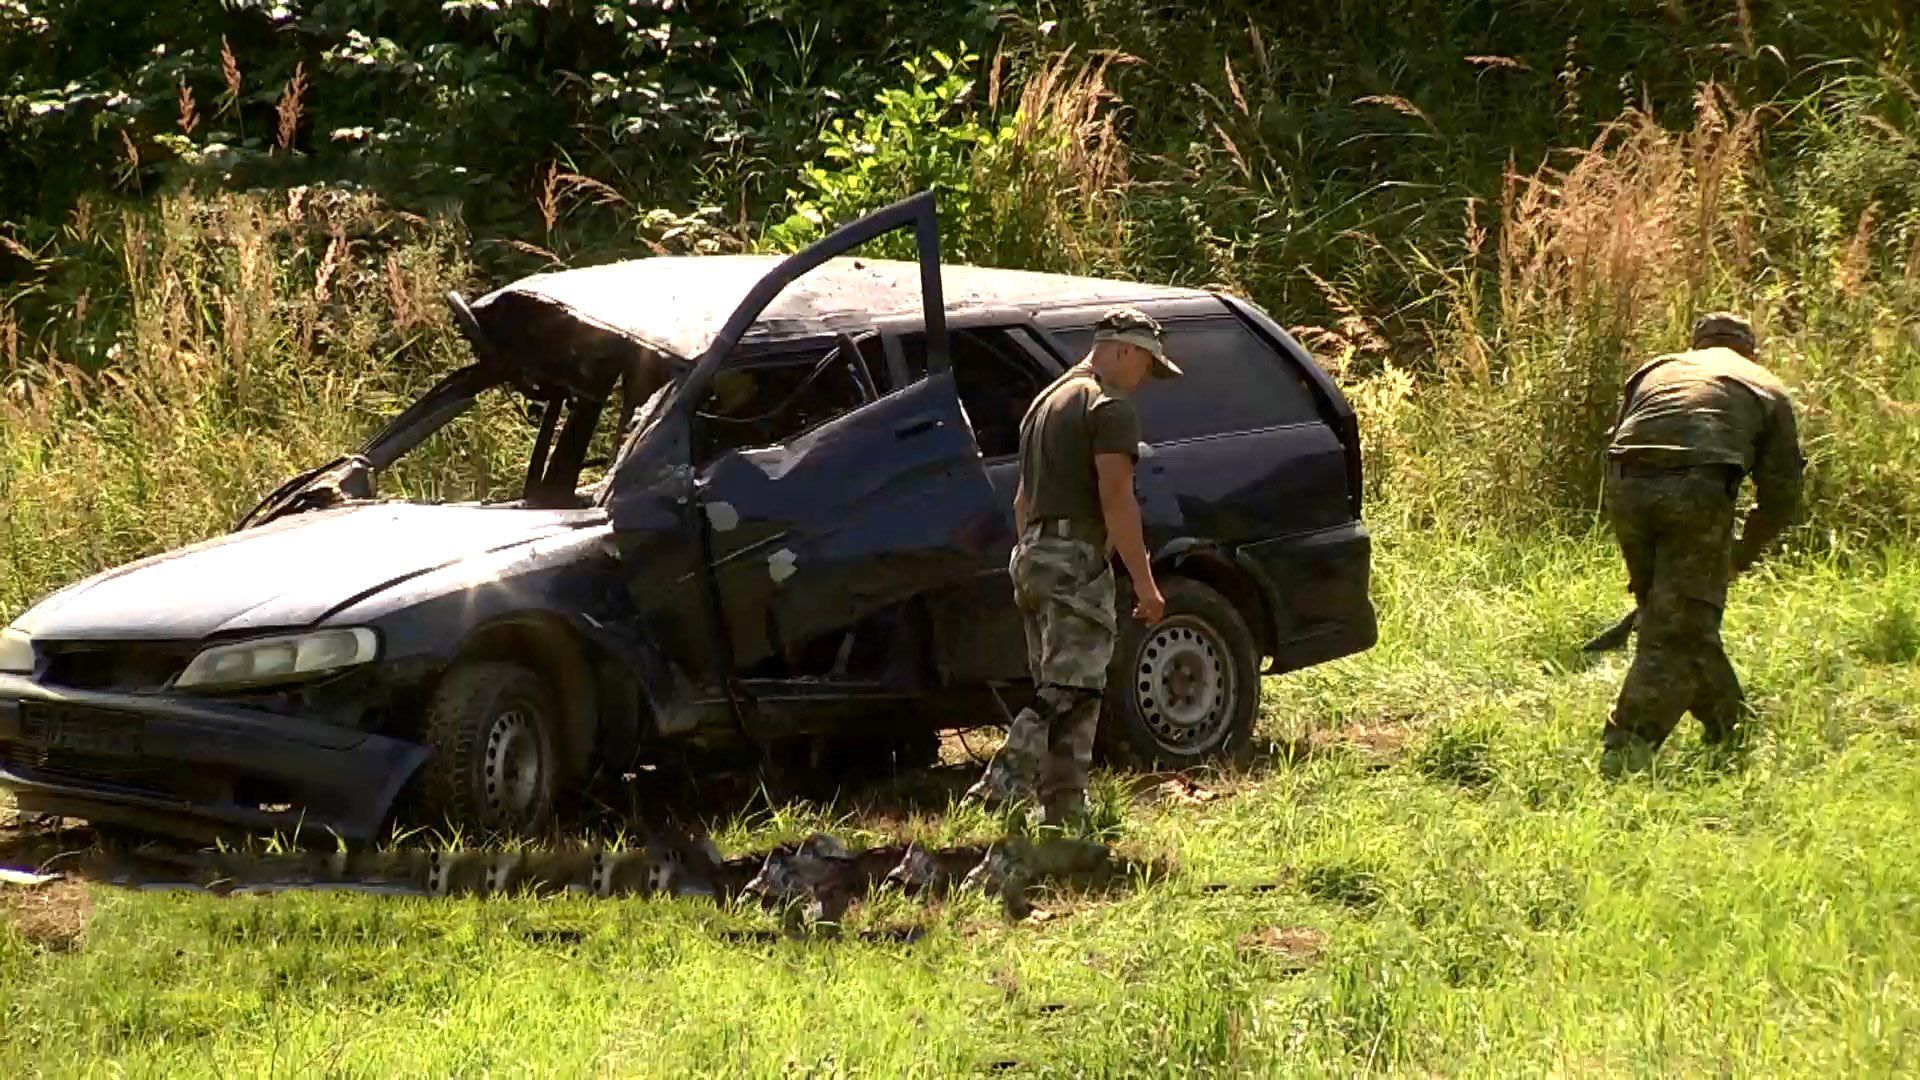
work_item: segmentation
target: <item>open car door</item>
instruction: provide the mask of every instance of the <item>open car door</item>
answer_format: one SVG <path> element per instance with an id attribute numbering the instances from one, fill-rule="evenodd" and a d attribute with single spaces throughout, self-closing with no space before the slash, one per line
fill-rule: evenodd
<path id="1" fill-rule="evenodd" d="M 685 417 L 706 397 L 714 375 L 756 319 L 788 285 L 829 260 L 895 228 L 914 228 L 929 359 L 925 378 L 841 414 L 779 445 L 723 452 L 703 465 L 694 477 L 694 496 L 718 615 L 736 673 L 795 643 L 844 628 L 918 593 L 972 576 L 986 550 L 1005 540 L 1006 521 L 988 479 L 950 371 L 933 198 L 924 193 L 853 223 L 779 264 L 750 291 L 688 378 L 676 405 Z M 616 532 L 623 527 L 620 502 L 610 504 Z"/>
<path id="2" fill-rule="evenodd" d="M 842 629 L 909 596 L 971 576 L 1004 525 L 950 374 L 942 371 L 831 421 L 783 446 L 721 454 L 699 472 L 696 493 L 708 529 L 714 581 L 737 670 L 822 634 Z"/>

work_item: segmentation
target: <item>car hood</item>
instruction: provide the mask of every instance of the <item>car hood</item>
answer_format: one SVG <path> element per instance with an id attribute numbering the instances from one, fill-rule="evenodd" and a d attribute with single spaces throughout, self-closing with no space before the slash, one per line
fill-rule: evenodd
<path id="1" fill-rule="evenodd" d="M 15 623 L 33 637 L 49 640 L 190 640 L 214 635 L 295 628 L 316 624 L 337 610 L 412 578 L 466 558 L 604 521 L 600 510 L 545 510 L 379 503 L 298 515 L 139 561 L 95 576 L 52 595 Z"/>

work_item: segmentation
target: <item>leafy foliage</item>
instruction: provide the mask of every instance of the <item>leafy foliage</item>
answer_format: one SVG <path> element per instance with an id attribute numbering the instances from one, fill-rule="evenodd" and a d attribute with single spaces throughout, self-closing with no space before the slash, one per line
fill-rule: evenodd
<path id="1" fill-rule="evenodd" d="M 768 229 L 765 238 L 776 247 L 796 249 L 826 234 L 833 226 L 910 192 L 929 190 L 936 192 L 944 220 L 954 224 L 942 239 L 963 258 L 968 250 L 972 223 L 980 221 L 975 211 L 971 161 L 1011 136 L 1013 120 L 1005 116 L 990 127 L 968 108 L 977 88 L 978 56 L 933 50 L 927 61 L 911 59 L 902 63 L 908 85 L 880 90 L 872 106 L 858 109 L 851 118 L 837 118 L 819 135 L 820 163 L 804 166 L 799 173 L 800 190 L 788 192 L 791 214 Z M 901 254 L 911 248 L 911 239 L 902 237 L 894 242 Z"/>
<path id="2" fill-rule="evenodd" d="M 0 9 L 0 111 L 8 138 L 0 157 L 0 216 L 57 212 L 110 176 L 117 191 L 144 192 L 182 175 L 242 185 L 348 179 L 376 186 L 396 201 L 421 205 L 452 199 L 479 220 L 513 220 L 527 213 L 526 192 L 541 163 L 560 157 L 584 171 L 678 193 L 696 189 L 685 163 L 711 154 L 788 155 L 841 96 L 868 86 L 868 69 L 939 38 L 980 32 L 990 13 L 929 2 L 875 6 L 849 3 L 798 6 L 775 3 L 689 5 L 667 0 L 241 0 L 226 4 L 150 5 L 118 0 L 52 0 Z M 312 81 L 289 140 L 278 139 L 278 110 L 297 71 Z M 202 122 L 184 123 L 189 100 Z M 830 58 L 832 84 L 821 81 Z"/>

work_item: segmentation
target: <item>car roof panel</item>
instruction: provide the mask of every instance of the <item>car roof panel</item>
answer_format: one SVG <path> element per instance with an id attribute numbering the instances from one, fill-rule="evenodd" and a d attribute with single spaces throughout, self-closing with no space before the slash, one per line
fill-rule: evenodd
<path id="1" fill-rule="evenodd" d="M 757 282 L 782 260 L 772 255 L 664 256 L 530 276 L 481 298 L 472 307 L 483 325 L 525 310 L 524 303 L 502 303 L 507 297 L 559 309 L 578 322 L 684 359 L 695 359 L 708 349 L 728 317 Z M 904 261 L 844 257 L 832 260 L 796 281 L 768 306 L 748 334 L 748 340 L 808 336 L 861 328 L 879 320 L 920 315 L 919 265 Z M 946 264 L 941 270 L 947 310 L 955 314 L 986 307 L 1037 312 L 1051 307 L 1130 303 L 1207 297 L 1201 290 L 1027 271 Z"/>

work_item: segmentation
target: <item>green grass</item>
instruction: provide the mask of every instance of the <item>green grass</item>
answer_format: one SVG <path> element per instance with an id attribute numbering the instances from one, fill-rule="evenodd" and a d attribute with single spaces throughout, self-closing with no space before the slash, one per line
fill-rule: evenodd
<path id="1" fill-rule="evenodd" d="M 230 900 L 92 891 L 96 909 L 78 950 L 46 953 L 0 928 L 0 1072 L 914 1074 L 975 1073 L 1007 1061 L 1017 1073 L 1349 1073 L 1362 1068 L 1439 1073 L 1891 1073 L 1920 1067 L 1920 727 L 1911 612 L 1920 601 L 1920 561 L 1910 552 L 1767 567 L 1737 587 L 1726 638 L 1763 718 L 1763 737 L 1744 759 L 1708 754 L 1688 720 L 1653 775 L 1615 784 L 1597 775 L 1594 740 L 1627 658 L 1582 659 L 1577 643 L 1620 612 L 1620 572 L 1601 540 L 1462 544 L 1389 533 L 1379 546 L 1383 644 L 1363 657 L 1269 683 L 1265 730 L 1277 749 L 1245 773 L 1201 779 L 1222 797 L 1198 805 L 1139 798 L 1126 808 L 1123 849 L 1176 862 L 1172 877 L 1101 896 L 1042 896 L 1051 918 L 1014 923 L 977 897 L 930 904 L 888 896 L 856 908 L 847 930 L 923 925 L 918 942 L 742 940 L 737 931 L 772 929 L 773 916 L 682 900 L 402 900 L 312 895 Z M 725 847 L 741 851 L 830 822 L 843 837 L 984 835 L 982 818 L 938 815 L 897 825 L 799 806 L 722 830 Z M 1106 776 L 1100 793 L 1111 802 L 1134 789 Z M 1260 933 L 1294 931 L 1266 949 Z"/>

